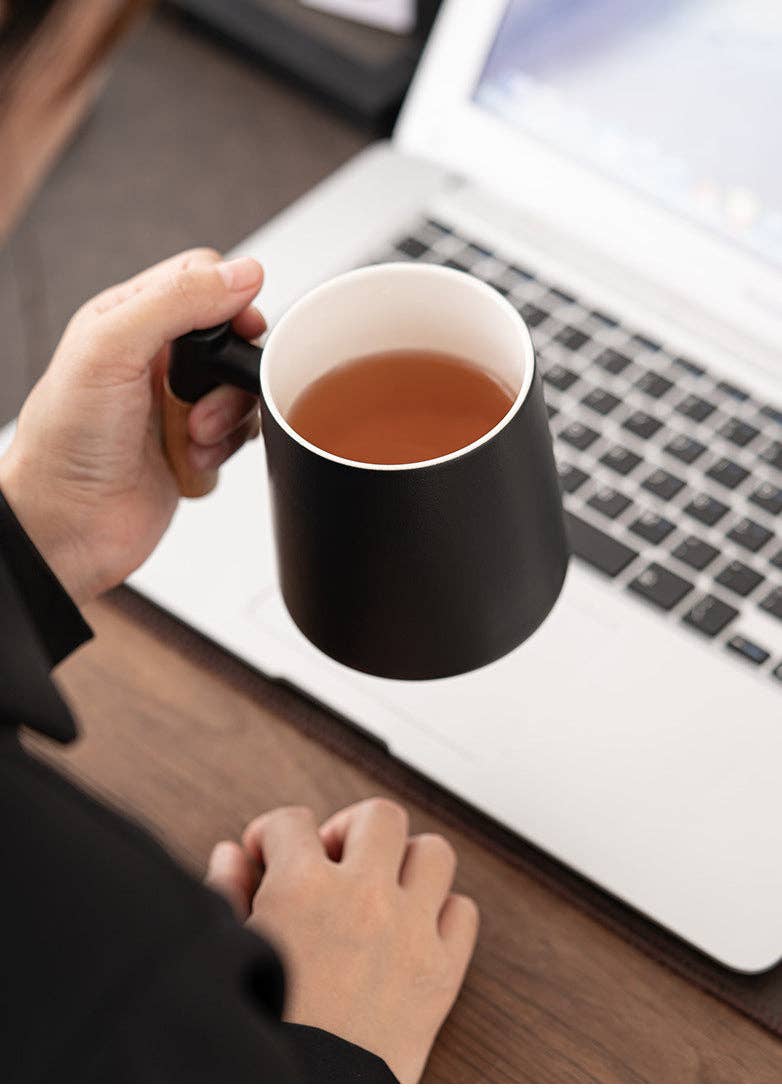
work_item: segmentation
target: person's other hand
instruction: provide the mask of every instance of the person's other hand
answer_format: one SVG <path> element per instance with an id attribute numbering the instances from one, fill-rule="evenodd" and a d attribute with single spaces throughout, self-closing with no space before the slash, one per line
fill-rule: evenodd
<path id="1" fill-rule="evenodd" d="M 237 333 L 251 340 L 266 329 L 262 315 L 250 304 L 264 279 L 261 266 L 250 257 L 224 262 L 215 250 L 198 249 L 176 256 L 103 293 L 86 303 L 70 321 L 49 367 L 24 404 L 12 446 L 0 462 L 0 486 L 28 534 L 72 597 L 80 604 L 122 581 L 148 557 L 168 525 L 178 501 L 177 487 L 162 450 L 158 427 L 159 406 L 170 341 L 182 334 L 232 319 Z M 216 468 L 248 438 L 258 434 L 258 401 L 247 393 L 222 386 L 199 401 L 189 417 L 190 459 L 197 470 Z"/>
<path id="2" fill-rule="evenodd" d="M 479 913 L 473 900 L 451 892 L 457 859 L 448 841 L 437 835 L 409 836 L 406 810 L 386 799 L 370 799 L 338 812 L 318 829 L 311 810 L 298 807 L 281 808 L 253 820 L 244 833 L 243 846 L 223 841 L 213 852 L 206 881 L 229 899 L 240 918 L 278 943 L 288 971 L 287 1021 L 323 1028 L 382 1057 L 402 1083 L 419 1080 L 436 1036 L 459 992 L 476 940 Z"/>

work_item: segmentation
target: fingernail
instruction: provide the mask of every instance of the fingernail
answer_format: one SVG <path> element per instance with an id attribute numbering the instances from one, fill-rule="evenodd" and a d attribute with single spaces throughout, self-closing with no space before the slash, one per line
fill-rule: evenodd
<path id="1" fill-rule="evenodd" d="M 257 262 L 252 257 L 241 257 L 229 261 L 218 263 L 215 267 L 223 280 L 228 290 L 236 292 L 245 290 L 253 286 L 261 280 L 261 269 Z"/>
<path id="2" fill-rule="evenodd" d="M 211 863 L 214 865 L 227 862 L 233 859 L 234 853 L 234 845 L 227 841 L 223 841 L 214 846 L 211 857 Z"/>

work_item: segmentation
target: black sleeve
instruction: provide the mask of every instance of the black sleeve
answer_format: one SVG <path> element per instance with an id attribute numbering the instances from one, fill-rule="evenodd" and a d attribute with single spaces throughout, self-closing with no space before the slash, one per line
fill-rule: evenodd
<path id="1" fill-rule="evenodd" d="M 282 1024 L 284 980 L 279 958 L 267 941 L 237 923 L 226 903 L 181 870 L 145 832 L 88 797 L 48 767 L 22 750 L 13 732 L 0 727 L 0 871 L 3 875 L 0 938 L 0 1055 L 4 1082 L 394 1082 L 390 1069 L 377 1056 L 321 1030 Z"/>
<path id="2" fill-rule="evenodd" d="M 54 666 L 92 636 L 92 631 L 75 605 L 48 566 L 20 524 L 4 495 L 0 491 L 0 546 L 4 563 L 45 649 L 50 667 Z"/>
<path id="3" fill-rule="evenodd" d="M 301 1059 L 305 1070 L 304 1081 L 311 1083 L 370 1083 L 374 1084 L 393 1083 L 398 1082 L 387 1064 L 375 1055 L 324 1030 L 297 1024 L 283 1023 L 282 1029 L 288 1044 Z"/>
<path id="4" fill-rule="evenodd" d="M 21 721 L 63 742 L 75 737 L 74 721 L 48 674 L 49 668 L 92 634 L 0 495 L 0 829 L 0 870 L 3 892 L 0 904 L 0 1066 L 4 1081 L 85 1082 L 394 1082 L 390 1069 L 377 1056 L 321 1030 L 282 1024 L 284 976 L 276 951 L 261 938 L 238 924 L 224 901 L 191 878 L 142 830 L 89 797 L 20 747 L 16 727 Z"/>

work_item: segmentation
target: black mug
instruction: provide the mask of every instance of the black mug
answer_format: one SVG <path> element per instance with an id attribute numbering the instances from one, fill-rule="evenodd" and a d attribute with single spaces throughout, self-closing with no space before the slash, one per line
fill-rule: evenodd
<path id="1" fill-rule="evenodd" d="M 498 292 L 472 276 L 435 265 L 386 264 L 348 272 L 309 292 L 286 313 L 269 335 L 262 353 L 224 326 L 190 334 L 174 344 L 169 375 L 168 448 L 175 469 L 178 459 L 174 434 L 192 402 L 223 381 L 260 393 L 279 577 L 285 606 L 301 632 L 327 656 L 357 670 L 389 678 L 411 680 L 444 678 L 482 667 L 516 648 L 542 624 L 558 598 L 567 569 L 568 551 L 560 492 L 539 373 L 529 332 L 516 310 Z M 477 441 L 444 457 L 406 465 L 378 465 L 354 462 L 319 449 L 293 431 L 285 417 L 297 395 L 324 372 L 349 359 L 396 349 L 433 350 L 463 357 L 492 374 L 516 395 L 504 419 Z M 184 493 L 201 494 L 214 483 L 179 479 Z"/>

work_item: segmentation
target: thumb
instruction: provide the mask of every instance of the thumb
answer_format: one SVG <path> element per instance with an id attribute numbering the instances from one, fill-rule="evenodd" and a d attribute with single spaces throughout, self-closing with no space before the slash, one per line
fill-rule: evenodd
<path id="1" fill-rule="evenodd" d="M 90 310 L 84 319 L 90 328 L 79 330 L 81 338 L 88 338 L 98 360 L 107 353 L 127 367 L 143 371 L 151 359 L 170 341 L 195 329 L 207 328 L 233 318 L 256 296 L 263 282 L 263 268 L 252 257 L 241 257 L 230 261 L 196 264 L 161 271 L 129 285 L 129 290 L 116 293 L 107 308 Z"/>
<path id="2" fill-rule="evenodd" d="M 253 898 L 259 883 L 259 877 L 256 865 L 238 844 L 230 841 L 222 841 L 216 845 L 211 854 L 204 882 L 209 887 L 223 896 L 233 908 L 239 920 L 243 922 L 248 918 Z"/>

